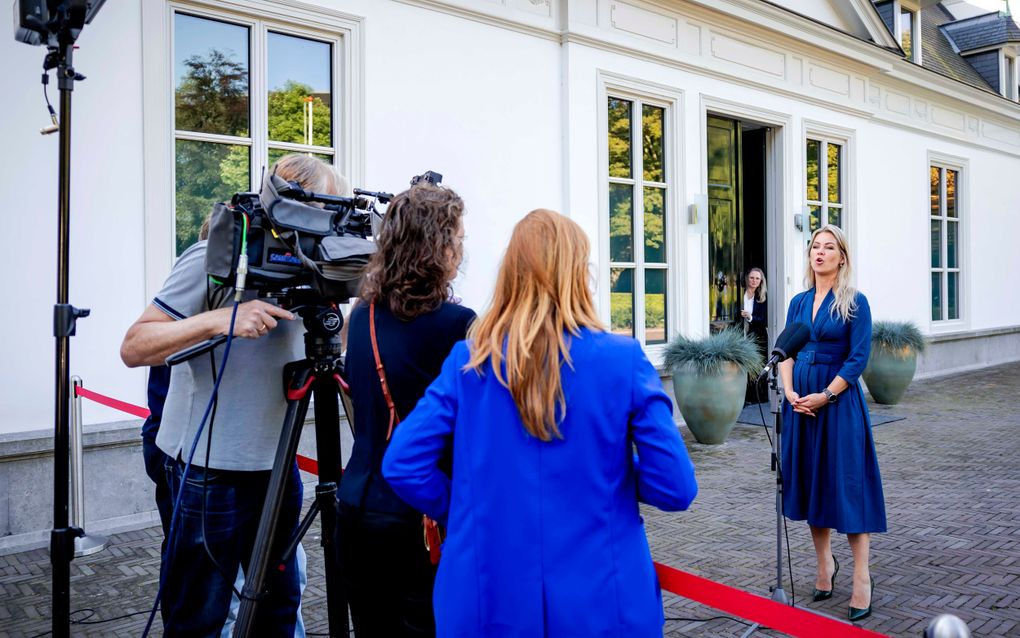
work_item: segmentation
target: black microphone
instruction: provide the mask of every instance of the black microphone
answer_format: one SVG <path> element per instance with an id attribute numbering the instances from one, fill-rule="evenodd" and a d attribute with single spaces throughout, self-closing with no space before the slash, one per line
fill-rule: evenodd
<path id="1" fill-rule="evenodd" d="M 758 377 L 760 379 L 769 374 L 776 365 L 786 359 L 794 357 L 807 343 L 810 339 L 810 329 L 804 323 L 796 322 L 789 326 L 780 334 L 772 351 L 772 355 Z"/>

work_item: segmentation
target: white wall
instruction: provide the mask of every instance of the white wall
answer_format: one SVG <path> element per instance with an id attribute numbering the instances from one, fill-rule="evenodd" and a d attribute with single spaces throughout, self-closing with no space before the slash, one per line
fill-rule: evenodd
<path id="1" fill-rule="evenodd" d="M 71 339 L 70 369 L 97 390 L 139 398 L 143 389 L 141 377 L 121 366 L 117 350 L 123 331 L 141 310 L 142 229 L 140 63 L 139 7 L 137 2 L 110 2 L 83 32 L 74 61 L 77 70 L 89 79 L 76 84 L 73 94 L 70 304 L 92 309 L 92 316 L 79 322 L 77 336 Z M 0 184 L 9 273 L 0 331 L 4 336 L 0 370 L 0 433 L 53 427 L 54 341 L 52 334 L 52 307 L 56 300 L 56 228 L 58 135 L 40 137 L 38 129 L 50 123 L 39 83 L 45 49 L 15 42 L 11 19 L 0 20 L 0 58 L 5 62 L 7 94 L 0 102 L 0 137 L 4 148 Z M 121 419 L 117 413 L 89 408 L 91 421 Z M 51 73 L 50 100 L 58 109 L 59 93 Z"/>

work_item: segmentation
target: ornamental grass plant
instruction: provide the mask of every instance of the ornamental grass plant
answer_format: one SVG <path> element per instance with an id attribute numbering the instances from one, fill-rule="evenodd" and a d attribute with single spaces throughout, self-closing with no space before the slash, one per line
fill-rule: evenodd
<path id="1" fill-rule="evenodd" d="M 755 343 L 752 338 L 735 329 L 728 329 L 701 339 L 691 339 L 681 336 L 674 339 L 664 350 L 664 366 L 675 373 L 684 370 L 700 374 L 715 374 L 727 363 L 735 364 L 747 374 L 755 374 L 760 370 L 763 364 L 762 358 Z"/>
<path id="2" fill-rule="evenodd" d="M 927 342 L 917 326 L 912 322 L 874 321 L 872 327 L 872 344 L 874 348 L 905 358 L 912 353 L 919 354 L 925 351 Z"/>

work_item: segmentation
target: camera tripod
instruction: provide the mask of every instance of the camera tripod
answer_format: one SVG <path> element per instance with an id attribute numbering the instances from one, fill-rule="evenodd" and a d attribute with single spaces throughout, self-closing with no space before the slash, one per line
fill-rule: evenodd
<path id="1" fill-rule="evenodd" d="M 268 570 L 288 561 L 317 513 L 321 514 L 321 543 L 324 550 L 329 636 L 345 636 L 349 634 L 347 606 L 339 565 L 339 548 L 336 541 L 338 510 L 337 492 L 342 471 L 341 467 L 338 399 L 346 386 L 343 376 L 341 331 L 343 318 L 339 311 L 320 302 L 293 308 L 302 318 L 305 328 L 305 359 L 288 363 L 283 370 L 287 409 L 262 512 L 243 588 L 234 634 L 243 637 L 256 635 L 254 623 L 258 606 L 265 593 Z M 286 493 L 287 484 L 310 401 L 315 398 L 315 424 L 318 470 L 315 501 L 280 556 L 272 556 L 272 548 L 279 545 L 277 523 Z M 350 407 L 344 402 L 344 411 L 350 419 Z"/>

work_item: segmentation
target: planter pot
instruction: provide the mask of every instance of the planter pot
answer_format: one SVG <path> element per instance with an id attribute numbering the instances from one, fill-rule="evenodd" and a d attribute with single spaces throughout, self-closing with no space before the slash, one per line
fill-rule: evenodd
<path id="1" fill-rule="evenodd" d="M 862 375 L 870 393 L 875 401 L 880 404 L 893 405 L 899 402 L 912 380 L 916 370 L 917 356 L 913 350 L 891 351 L 873 347 L 867 368 Z"/>
<path id="2" fill-rule="evenodd" d="M 697 373 L 681 368 L 674 372 L 672 379 L 677 405 L 688 427 L 698 442 L 705 444 L 722 444 L 732 429 L 743 406 L 747 380 L 747 376 L 736 364 L 724 364 L 717 373 L 709 374 Z"/>

